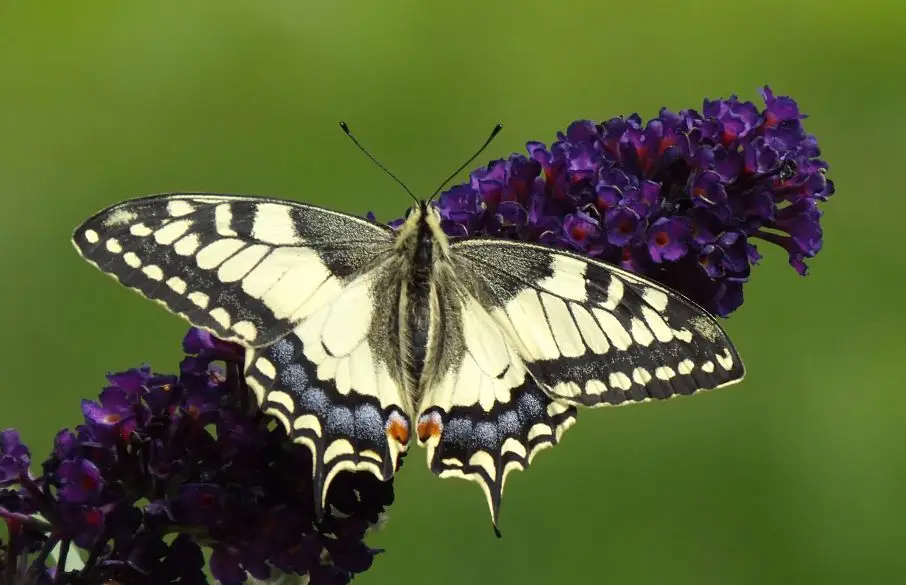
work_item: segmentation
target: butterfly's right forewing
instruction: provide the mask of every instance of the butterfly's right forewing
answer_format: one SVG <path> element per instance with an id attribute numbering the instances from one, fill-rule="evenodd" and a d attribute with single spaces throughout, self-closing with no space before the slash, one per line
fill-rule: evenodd
<path id="1" fill-rule="evenodd" d="M 392 230 L 363 219 L 299 203 L 254 197 L 186 193 L 161 195 L 130 200 L 101 211 L 75 230 L 72 241 L 83 258 L 124 284 L 220 338 L 251 347 L 267 346 L 288 333 L 297 323 L 355 275 L 371 266 L 393 242 Z"/>

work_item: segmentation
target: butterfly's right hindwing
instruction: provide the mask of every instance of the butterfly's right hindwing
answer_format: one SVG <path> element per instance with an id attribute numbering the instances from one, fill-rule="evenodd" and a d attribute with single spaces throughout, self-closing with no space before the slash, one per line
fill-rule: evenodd
<path id="1" fill-rule="evenodd" d="M 398 281 L 385 264 L 362 275 L 345 287 L 336 298 L 300 323 L 286 336 L 268 347 L 246 352 L 246 379 L 263 410 L 282 422 L 291 438 L 311 450 L 313 461 L 313 486 L 317 511 L 323 509 L 331 481 L 342 471 L 367 471 L 386 482 L 399 467 L 401 455 L 407 450 L 410 435 L 409 398 L 403 393 L 398 351 L 398 329 L 393 329 L 393 322 L 380 317 L 392 314 L 393 295 L 387 295 L 388 288 Z"/>
<path id="2" fill-rule="evenodd" d="M 249 347 L 263 347 L 286 335 L 299 322 L 329 300 L 345 281 L 374 264 L 394 241 L 390 229 L 356 217 L 298 203 L 256 197 L 187 193 L 151 196 L 127 201 L 102 210 L 74 231 L 73 242 L 80 254 L 102 271 L 218 337 Z"/>

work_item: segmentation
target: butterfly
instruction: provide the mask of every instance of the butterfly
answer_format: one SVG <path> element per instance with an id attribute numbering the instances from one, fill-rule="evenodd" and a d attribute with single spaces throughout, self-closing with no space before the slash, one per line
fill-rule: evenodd
<path id="1" fill-rule="evenodd" d="M 556 444 L 576 419 L 577 409 L 644 402 L 718 388 L 742 380 L 745 369 L 736 349 L 714 317 L 680 293 L 618 267 L 563 250 L 521 241 L 481 237 L 449 238 L 442 229 L 439 211 L 430 201 L 417 200 L 398 229 L 360 217 L 302 203 L 264 197 L 198 193 L 172 193 L 132 199 L 103 209 L 73 231 L 74 247 L 89 263 L 198 327 L 245 348 L 244 376 L 261 409 L 281 422 L 292 440 L 311 450 L 316 512 L 322 513 L 331 481 L 342 471 L 368 471 L 386 482 L 399 469 L 401 458 L 414 441 L 426 448 L 429 468 L 438 476 L 472 479 L 483 489 L 495 529 L 508 473 L 526 468 L 539 451 Z"/>

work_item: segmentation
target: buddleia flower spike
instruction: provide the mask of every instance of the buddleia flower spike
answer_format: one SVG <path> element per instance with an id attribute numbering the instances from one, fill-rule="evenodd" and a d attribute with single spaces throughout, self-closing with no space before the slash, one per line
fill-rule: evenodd
<path id="1" fill-rule="evenodd" d="M 807 273 L 806 261 L 822 249 L 821 204 L 835 192 L 815 137 L 805 132 L 797 102 L 763 87 L 764 108 L 735 97 L 704 101 L 700 112 L 689 108 L 675 113 L 663 107 L 658 116 L 644 123 L 638 114 L 595 122 L 584 120 L 574 122 L 548 147 L 542 142 L 528 142 L 527 155 L 515 154 L 473 171 L 468 182 L 445 191 L 437 201 L 445 230 L 451 236 L 489 236 L 538 242 L 570 250 L 620 266 L 677 290 L 718 316 L 728 316 L 743 303 L 743 287 L 760 257 L 757 242 L 779 245 L 788 253 L 790 265 L 802 276 Z"/>
<path id="2" fill-rule="evenodd" d="M 369 474 L 344 474 L 335 481 L 323 519 L 315 520 L 311 480 L 311 460 L 306 450 L 288 441 L 284 429 L 250 406 L 249 390 L 237 372 L 244 350 L 192 328 L 182 342 L 186 354 L 176 374 L 159 374 L 146 366 L 107 375 L 107 382 L 97 399 L 82 401 L 83 424 L 57 433 L 52 451 L 34 474 L 30 453 L 14 429 L 0 432 L 0 514 L 9 529 L 9 540 L 0 544 L 0 583 L 13 585 L 96 584 L 112 581 L 121 585 L 206 584 L 205 568 L 222 585 L 281 578 L 283 583 L 342 584 L 369 567 L 378 551 L 364 544 L 364 535 L 379 525 L 393 497 L 393 481 L 382 483 Z"/>

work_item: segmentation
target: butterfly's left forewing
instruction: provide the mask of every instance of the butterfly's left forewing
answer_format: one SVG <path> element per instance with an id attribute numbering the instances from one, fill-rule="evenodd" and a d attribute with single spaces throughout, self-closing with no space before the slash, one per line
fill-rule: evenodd
<path id="1" fill-rule="evenodd" d="M 482 303 L 516 346 L 530 374 L 552 399 L 570 404 L 596 407 L 662 399 L 721 387 L 740 381 L 744 375 L 743 363 L 731 341 L 713 316 L 684 296 L 646 278 L 582 256 L 537 245 L 503 240 L 475 239 L 458 242 L 452 248 L 464 274 L 469 274 L 477 285 Z"/>

